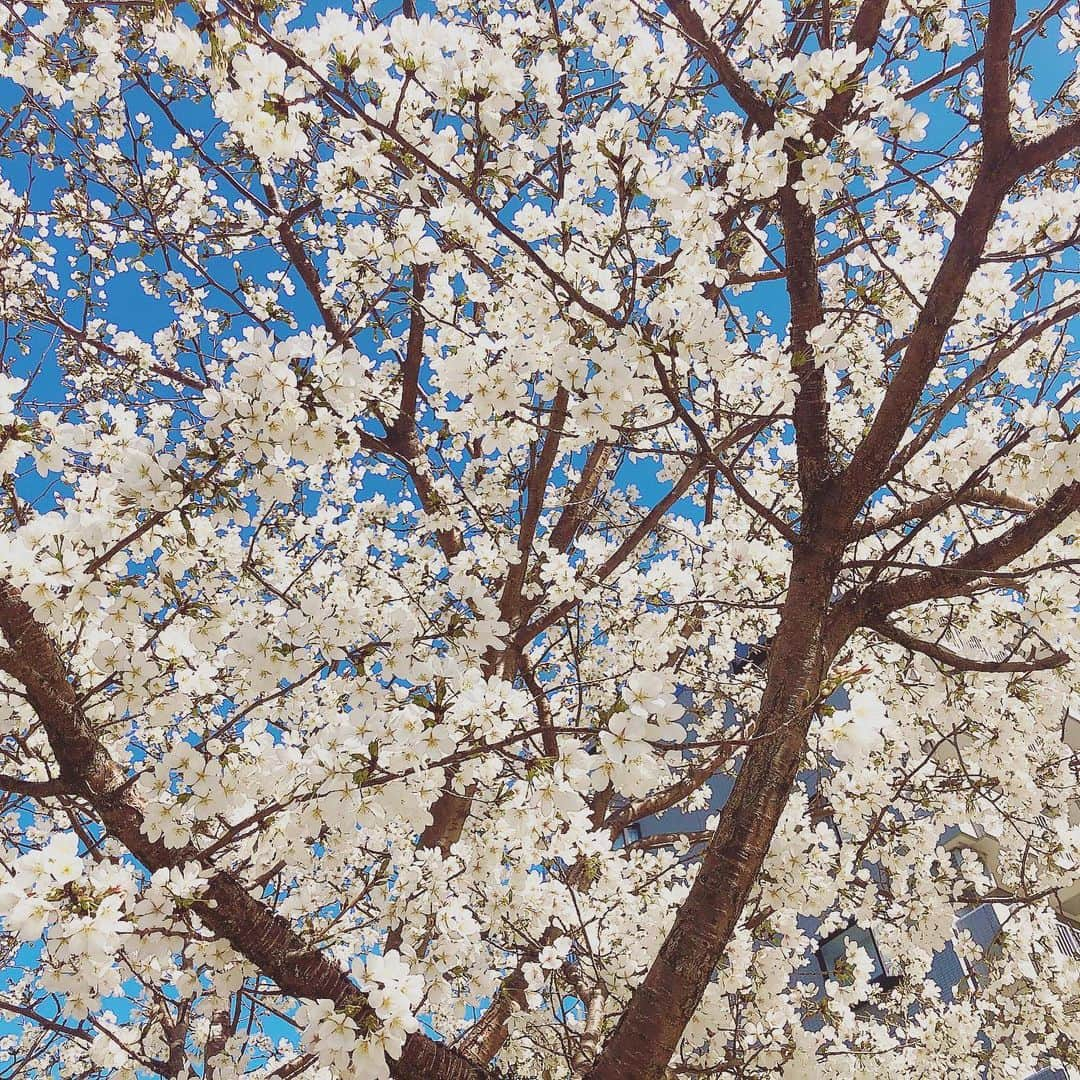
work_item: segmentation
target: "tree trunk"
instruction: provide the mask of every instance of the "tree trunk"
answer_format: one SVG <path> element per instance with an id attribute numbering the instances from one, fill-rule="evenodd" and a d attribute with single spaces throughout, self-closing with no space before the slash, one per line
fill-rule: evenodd
<path id="1" fill-rule="evenodd" d="M 827 550 L 800 545 L 796 548 L 783 615 L 769 655 L 767 681 L 758 715 L 760 740 L 750 747 L 690 892 L 644 981 L 638 986 L 612 1035 L 587 1076 L 587 1080 L 661 1080 L 686 1026 L 698 1006 L 715 966 L 720 960 L 755 882 L 799 769 L 806 738 L 824 671 L 833 656 L 824 654 L 822 638 L 824 620 L 838 559 Z"/>

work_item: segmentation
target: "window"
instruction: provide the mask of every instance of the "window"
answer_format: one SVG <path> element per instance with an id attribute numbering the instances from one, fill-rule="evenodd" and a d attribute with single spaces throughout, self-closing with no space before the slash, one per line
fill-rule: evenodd
<path id="1" fill-rule="evenodd" d="M 899 977 L 886 972 L 883 959 L 872 933 L 853 923 L 820 942 L 817 954 L 824 975 L 843 985 L 851 980 L 846 955 L 848 942 L 852 942 L 869 956 L 871 963 L 871 983 L 887 991 L 892 990 L 900 981 Z"/>
<path id="2" fill-rule="evenodd" d="M 1056 933 L 1058 949 L 1061 953 L 1074 959 L 1080 959 L 1080 929 L 1068 922 L 1060 920 L 1056 927 Z"/>
<path id="3" fill-rule="evenodd" d="M 992 904 L 983 904 L 968 911 L 957 919 L 955 926 L 958 931 L 967 931 L 980 951 L 976 958 L 965 964 L 969 981 L 974 985 L 984 984 L 989 978 L 989 970 L 986 959 L 1001 950 L 997 940 L 1002 926 Z"/>

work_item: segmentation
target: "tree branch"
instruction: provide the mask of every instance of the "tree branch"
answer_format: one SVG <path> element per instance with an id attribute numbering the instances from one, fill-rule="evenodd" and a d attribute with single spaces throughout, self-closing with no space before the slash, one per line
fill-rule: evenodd
<path id="1" fill-rule="evenodd" d="M 161 839 L 150 841 L 143 830 L 144 814 L 141 801 L 127 774 L 114 761 L 83 712 L 54 645 L 13 586 L 0 579 L 0 628 L 16 656 L 28 698 L 41 722 L 58 765 L 61 779 L 71 790 L 84 795 L 110 833 L 151 871 L 199 860 L 199 853 L 192 845 L 171 849 Z M 283 993 L 304 999 L 329 999 L 342 1009 L 357 1010 L 360 1015 L 368 1015 L 367 998 L 334 961 L 304 941 L 287 920 L 250 895 L 246 886 L 228 871 L 212 872 L 204 894 L 193 906 L 203 923 L 276 983 Z M 408 1036 L 401 1059 L 391 1064 L 392 1074 L 400 1080 L 488 1080 L 486 1073 L 445 1045 L 417 1032 Z"/>
<path id="2" fill-rule="evenodd" d="M 686 776 L 673 784 L 638 800 L 631 802 L 615 811 L 604 821 L 604 826 L 613 838 L 618 836 L 627 826 L 646 817 L 663 812 L 686 798 L 710 779 L 731 755 L 735 745 L 723 747 L 704 762 L 690 768 Z"/>
<path id="3" fill-rule="evenodd" d="M 779 195 L 786 259 L 786 284 L 791 311 L 790 320 L 791 363 L 798 382 L 794 411 L 799 485 L 805 498 L 817 492 L 830 475 L 828 409 L 826 397 L 824 368 L 812 354 L 811 333 L 824 322 L 824 314 L 816 261 L 816 221 L 813 212 L 798 200 L 792 186 L 801 175 L 801 163 L 793 160 L 789 166 L 787 183 Z"/>
<path id="4" fill-rule="evenodd" d="M 387 444 L 392 445 L 403 445 L 415 440 L 416 426 L 416 411 L 419 394 L 419 381 L 423 358 L 425 318 L 422 306 L 430 267 L 426 263 L 412 267 L 412 284 L 410 296 L 410 318 L 405 357 L 402 372 L 402 388 L 398 414 L 391 429 L 387 434 Z"/>
<path id="5" fill-rule="evenodd" d="M 559 518 L 547 539 L 553 550 L 563 554 L 568 550 L 577 531 L 585 520 L 588 506 L 596 491 L 613 449 L 611 443 L 601 440 L 594 444 L 587 455 L 580 477 L 564 506 Z"/>
<path id="6" fill-rule="evenodd" d="M 596 582 L 604 582 L 655 528 L 670 508 L 683 497 L 700 475 L 702 467 L 701 457 L 695 457 L 688 464 L 680 477 L 667 494 L 657 502 L 630 534 L 596 571 L 593 576 Z M 534 622 L 520 628 L 514 636 L 514 642 L 518 648 L 524 648 L 527 643 L 556 623 L 579 602 L 575 599 L 562 601 Z"/>
<path id="7" fill-rule="evenodd" d="M 855 527 L 852 534 L 852 540 L 865 539 L 880 532 L 896 528 L 914 521 L 924 522 L 951 506 L 962 504 L 1023 512 L 1030 512 L 1036 509 L 1034 505 L 1016 497 L 994 491 L 986 487 L 978 486 L 967 492 L 948 492 L 936 493 L 906 506 L 885 518 L 869 520 Z"/>
<path id="8" fill-rule="evenodd" d="M 728 57 L 713 39 L 700 16 L 691 6 L 688 0 L 667 0 L 667 7 L 676 20 L 685 38 L 698 49 L 700 55 L 716 73 L 724 87 L 736 103 L 761 130 L 769 130 L 774 124 L 773 111 L 742 76 Z"/>
<path id="9" fill-rule="evenodd" d="M 991 0 L 984 46 L 983 100 L 980 120 L 984 143 L 984 153 L 995 157 L 1013 147 L 1009 119 L 1011 107 L 1010 82 L 1010 45 L 1016 13 L 1015 0 Z"/>
<path id="10" fill-rule="evenodd" d="M 1034 672 L 1057 669 L 1068 664 L 1071 658 L 1067 653 L 1057 650 L 1046 656 L 1023 661 L 984 661 L 964 656 L 935 643 L 916 638 L 885 618 L 868 622 L 868 627 L 883 637 L 903 647 L 926 656 L 940 663 L 960 671 L 999 673 Z"/>
<path id="11" fill-rule="evenodd" d="M 814 137 L 830 139 L 841 129 L 849 114 L 856 90 L 856 77 L 862 72 L 878 38 L 888 5 L 887 0 L 864 0 L 852 23 L 848 41 L 859 52 L 865 51 L 867 55 L 858 68 L 846 81 L 849 85 L 833 95 L 815 120 L 812 129 Z"/>
<path id="12" fill-rule="evenodd" d="M 525 506 L 518 535 L 517 546 L 518 559 L 508 571 L 500 599 L 500 613 L 502 620 L 512 625 L 519 603 L 528 568 L 528 557 L 533 545 L 549 481 L 558 451 L 567 417 L 569 390 L 564 386 L 560 386 L 554 399 L 542 448 L 529 474 L 525 487 Z"/>
<path id="13" fill-rule="evenodd" d="M 981 256 L 987 237 L 1012 179 L 994 162 L 985 157 L 970 195 L 955 228 L 953 237 L 910 336 L 898 370 L 890 383 L 870 428 L 840 479 L 847 511 L 852 514 L 879 484 L 884 470 L 906 431 L 930 375 L 938 361 L 943 343 Z"/>
<path id="14" fill-rule="evenodd" d="M 42 798 L 70 793 L 68 786 L 61 779 L 52 779 L 41 781 L 27 780 L 0 773 L 0 791 L 11 794 Z"/>
<path id="15" fill-rule="evenodd" d="M 856 619 L 849 629 L 868 620 L 875 621 L 892 612 L 911 605 L 962 594 L 1026 553 L 1080 508 L 1080 481 L 1074 481 L 1058 488 L 1042 505 L 997 537 L 974 547 L 953 562 L 872 586 L 860 594 L 854 590 L 835 604 L 833 611 L 839 616 L 843 611 L 848 614 L 840 622 Z"/>

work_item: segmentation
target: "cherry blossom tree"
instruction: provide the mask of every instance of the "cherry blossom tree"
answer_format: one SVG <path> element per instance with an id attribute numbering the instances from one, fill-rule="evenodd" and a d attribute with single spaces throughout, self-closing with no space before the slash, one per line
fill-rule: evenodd
<path id="1" fill-rule="evenodd" d="M 0 460 L 3 530 L 0 546 L 0 1045 L 20 1076 L 654 1080 L 689 1077 L 1021 1077 L 1046 1061 L 1080 1059 L 1077 965 L 1052 947 L 1080 856 L 1074 775 L 1062 731 L 1077 711 L 1077 377 L 1080 12 L 1065 0 L 1018 8 L 1014 0 L 662 0 L 405 0 L 403 9 L 241 0 L 3 3 L 0 19 Z M 886 994 L 861 953 L 822 982 L 802 976 L 822 934 L 854 921 L 872 928 L 899 981 Z M 991 899 L 1008 911 L 990 952 L 957 938 L 973 974 L 947 994 L 929 975 L 962 912 Z M 668 809 L 711 810 L 706 831 L 634 840 L 628 828 Z M 967 821 L 994 839 L 993 876 L 972 852 L 951 860 L 941 838 Z"/>

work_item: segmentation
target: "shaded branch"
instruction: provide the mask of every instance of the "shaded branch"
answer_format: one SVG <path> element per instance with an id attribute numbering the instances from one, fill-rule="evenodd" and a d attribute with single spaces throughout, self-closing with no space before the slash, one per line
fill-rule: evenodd
<path id="1" fill-rule="evenodd" d="M 352 347 L 352 340 L 346 328 L 326 301 L 318 271 L 312 262 L 307 251 L 295 232 L 272 184 L 265 182 L 263 186 L 267 204 L 278 219 L 277 233 L 291 263 L 300 277 L 326 328 L 339 348 L 344 350 Z"/>
<path id="2" fill-rule="evenodd" d="M 111 756 L 82 709 L 55 646 L 13 585 L 0 579 L 0 627 L 16 660 L 13 664 L 45 732 L 65 785 L 86 798 L 109 833 L 150 871 L 201 861 L 195 846 L 170 847 L 161 839 L 147 839 L 143 803 L 130 778 Z M 338 964 L 302 939 L 287 920 L 250 894 L 248 887 L 230 872 L 211 870 L 205 892 L 192 906 L 203 923 L 276 983 L 282 992 L 302 999 L 327 999 L 363 1018 L 371 1015 L 366 997 Z M 488 1080 L 485 1072 L 442 1044 L 418 1032 L 408 1035 L 401 1059 L 392 1064 L 392 1075 L 401 1080 Z"/>
<path id="3" fill-rule="evenodd" d="M 841 129 L 850 113 L 856 90 L 856 78 L 865 67 L 879 35 L 888 4 L 887 0 L 864 0 L 851 25 L 848 41 L 859 52 L 866 52 L 866 56 L 854 73 L 845 82 L 846 87 L 833 95 L 811 126 L 814 138 L 831 138 Z"/>
<path id="4" fill-rule="evenodd" d="M 936 643 L 914 637 L 888 620 L 881 619 L 867 623 L 868 627 L 881 636 L 903 647 L 926 656 L 940 663 L 960 671 L 999 673 L 1034 672 L 1050 670 L 1062 667 L 1070 662 L 1070 656 L 1058 649 L 1046 656 L 1023 661 L 985 661 L 961 655 Z"/>
<path id="5" fill-rule="evenodd" d="M 52 779 L 40 781 L 27 780 L 0 773 L 0 790 L 6 793 L 41 798 L 66 794 L 70 794 L 69 788 L 61 779 Z"/>
<path id="6" fill-rule="evenodd" d="M 882 519 L 873 519 L 856 526 L 852 534 L 852 540 L 865 539 L 879 532 L 890 530 L 915 521 L 923 522 L 950 507 L 961 504 L 1022 512 L 1030 512 L 1037 508 L 1032 504 L 1009 494 L 995 492 L 979 485 L 968 492 L 954 492 L 936 493 L 913 503 Z"/>

